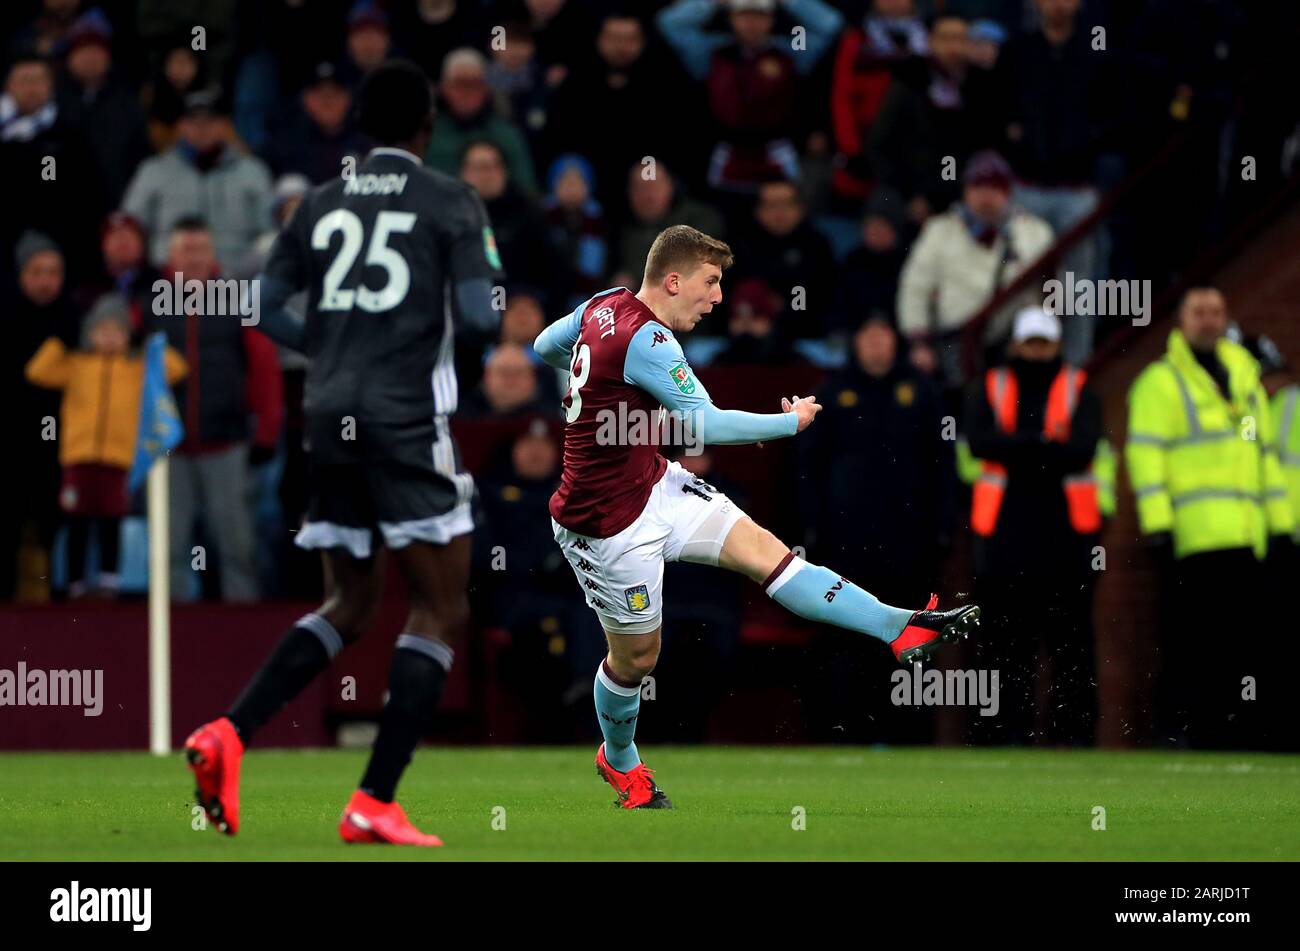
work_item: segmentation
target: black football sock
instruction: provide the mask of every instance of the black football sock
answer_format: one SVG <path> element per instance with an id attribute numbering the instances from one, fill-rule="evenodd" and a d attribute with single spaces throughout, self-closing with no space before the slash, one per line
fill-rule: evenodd
<path id="1" fill-rule="evenodd" d="M 411 759 L 414 748 L 425 731 L 440 698 L 454 655 L 453 651 L 443 643 L 413 634 L 402 634 L 398 639 L 390 670 L 389 696 L 381 717 L 379 733 L 372 748 L 372 755 L 360 785 L 362 791 L 382 802 L 393 801 L 397 783 Z"/>
<path id="2" fill-rule="evenodd" d="M 341 636 L 325 617 L 313 613 L 303 616 L 281 640 L 266 662 L 249 683 L 226 715 L 231 721 L 245 746 L 249 744 L 255 731 L 299 694 L 304 687 L 331 663 L 344 646 Z"/>

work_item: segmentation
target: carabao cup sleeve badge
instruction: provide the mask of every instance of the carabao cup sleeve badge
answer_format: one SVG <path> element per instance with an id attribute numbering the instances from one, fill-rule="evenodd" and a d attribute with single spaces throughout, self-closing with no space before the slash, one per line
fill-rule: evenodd
<path id="1" fill-rule="evenodd" d="M 681 392 L 686 395 L 692 394 L 695 390 L 695 382 L 686 363 L 678 363 L 670 369 L 670 375 L 676 385 Z"/>

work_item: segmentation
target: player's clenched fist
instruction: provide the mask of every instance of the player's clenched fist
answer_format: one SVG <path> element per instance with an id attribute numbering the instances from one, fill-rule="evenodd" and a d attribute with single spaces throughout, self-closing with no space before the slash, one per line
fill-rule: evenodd
<path id="1" fill-rule="evenodd" d="M 801 398 L 796 396 L 791 399 L 783 398 L 781 404 L 783 413 L 794 411 L 798 417 L 798 425 L 797 432 L 801 432 L 809 426 L 815 416 L 823 407 L 817 402 L 815 397 Z"/>

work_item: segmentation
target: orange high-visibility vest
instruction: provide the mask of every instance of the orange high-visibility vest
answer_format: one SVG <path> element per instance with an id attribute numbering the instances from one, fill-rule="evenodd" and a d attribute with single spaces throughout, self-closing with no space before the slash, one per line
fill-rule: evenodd
<path id="1" fill-rule="evenodd" d="M 1063 442 L 1069 439 L 1071 421 L 1087 374 L 1082 370 L 1064 364 L 1050 387 L 1043 422 L 1044 436 L 1050 440 Z M 984 460 L 972 494 L 971 528 L 977 535 L 988 537 L 995 531 L 1007 484 L 1007 470 L 1004 465 Z M 1098 485 L 1090 464 L 1086 472 L 1067 475 L 1062 482 L 1071 526 L 1079 534 L 1098 532 L 1101 525 Z M 997 424 L 1006 434 L 1015 432 L 1018 409 L 1018 380 L 1008 367 L 989 369 L 985 378 L 987 396 Z"/>

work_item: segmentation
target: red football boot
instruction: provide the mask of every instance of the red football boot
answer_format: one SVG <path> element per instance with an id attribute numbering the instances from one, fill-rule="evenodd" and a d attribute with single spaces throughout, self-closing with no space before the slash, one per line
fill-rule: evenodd
<path id="1" fill-rule="evenodd" d="M 653 781 L 653 771 L 641 763 L 627 772 L 620 772 L 611 766 L 605 756 L 605 747 L 603 742 L 596 755 L 595 763 L 598 775 L 615 789 L 619 798 L 613 802 L 616 806 L 627 809 L 645 808 L 650 809 L 663 809 L 672 808 L 672 803 Z"/>
<path id="2" fill-rule="evenodd" d="M 186 760 L 196 779 L 196 799 L 218 831 L 231 836 L 237 834 L 239 823 L 239 772 L 244 746 L 231 721 L 224 717 L 197 728 L 187 739 L 184 746 Z"/>
<path id="3" fill-rule="evenodd" d="M 440 846 L 444 843 L 435 835 L 422 833 L 412 825 L 401 806 L 396 802 L 384 803 L 357 789 L 346 807 L 340 820 L 339 833 L 345 843 L 374 843 L 422 846 Z"/>
<path id="4" fill-rule="evenodd" d="M 968 637 L 971 631 L 979 626 L 980 608 L 976 605 L 964 605 L 953 609 L 942 611 L 935 610 L 938 603 L 938 594 L 933 594 L 925 610 L 915 612 L 902 633 L 890 644 L 895 656 L 901 663 L 909 665 L 926 659 L 945 643 Z"/>

